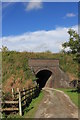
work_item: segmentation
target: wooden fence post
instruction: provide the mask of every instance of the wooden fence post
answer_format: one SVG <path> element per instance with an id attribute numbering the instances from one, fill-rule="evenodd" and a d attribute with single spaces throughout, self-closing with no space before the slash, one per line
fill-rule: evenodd
<path id="1" fill-rule="evenodd" d="M 32 89 L 30 89 L 30 97 L 32 100 Z"/>
<path id="2" fill-rule="evenodd" d="M 22 110 L 21 99 L 21 93 L 19 89 L 19 87 L 17 90 L 19 94 L 19 113 L 21 117 L 22 115 Z"/>
<path id="3" fill-rule="evenodd" d="M 12 97 L 14 100 L 14 88 L 12 88 Z"/>
<path id="4" fill-rule="evenodd" d="M 25 88 L 23 88 L 24 100 L 24 104 L 26 104 L 26 97 Z"/>
<path id="5" fill-rule="evenodd" d="M 31 93 L 32 96 L 32 100 L 33 98 L 33 87 L 32 90 L 32 95 Z"/>

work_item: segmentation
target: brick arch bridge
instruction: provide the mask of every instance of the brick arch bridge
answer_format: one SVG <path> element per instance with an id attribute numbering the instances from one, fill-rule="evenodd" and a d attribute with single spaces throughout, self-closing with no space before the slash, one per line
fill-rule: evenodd
<path id="1" fill-rule="evenodd" d="M 69 87 L 69 77 L 60 69 L 59 64 L 59 60 L 57 59 L 29 59 L 28 63 L 30 68 L 35 75 L 38 79 L 37 82 L 41 88 L 45 86 L 50 87 L 58 88 L 61 87 Z"/>

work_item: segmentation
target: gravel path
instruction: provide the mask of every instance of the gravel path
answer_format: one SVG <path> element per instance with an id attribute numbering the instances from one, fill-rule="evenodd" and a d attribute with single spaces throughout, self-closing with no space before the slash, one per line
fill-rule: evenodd
<path id="1" fill-rule="evenodd" d="M 40 104 L 38 109 L 35 115 L 35 118 L 78 118 L 78 109 L 72 102 L 68 96 L 63 92 L 62 91 L 51 88 L 45 88 L 43 89 L 44 93 L 44 97 Z"/>

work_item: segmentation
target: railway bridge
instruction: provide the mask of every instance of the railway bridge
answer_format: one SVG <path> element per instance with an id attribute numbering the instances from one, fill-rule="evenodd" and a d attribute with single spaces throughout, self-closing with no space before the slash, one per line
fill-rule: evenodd
<path id="1" fill-rule="evenodd" d="M 59 88 L 63 87 L 65 88 L 69 87 L 69 77 L 65 74 L 67 73 L 63 73 L 65 72 L 61 70 L 59 66 L 59 59 L 29 59 L 28 63 L 30 68 L 37 78 L 37 84 L 39 84 L 40 88 L 42 88 L 46 86 L 46 87 Z"/>

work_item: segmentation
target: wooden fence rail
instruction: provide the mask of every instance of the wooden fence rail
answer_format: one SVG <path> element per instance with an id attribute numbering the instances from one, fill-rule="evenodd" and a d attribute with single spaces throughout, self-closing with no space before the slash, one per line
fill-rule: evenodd
<path id="1" fill-rule="evenodd" d="M 29 104 L 33 98 L 37 97 L 39 93 L 39 86 L 35 86 L 37 87 L 33 87 L 29 89 L 22 88 L 24 89 L 20 91 L 18 87 L 16 94 L 15 92 L 14 94 L 14 89 L 12 89 L 12 95 L 13 101 L 4 101 L 0 104 L 2 104 L 2 108 L 1 111 L 6 113 L 7 112 L 13 112 L 11 111 L 15 112 L 19 112 L 19 115 L 22 116 L 24 108 L 28 105 L 26 104 Z"/>

